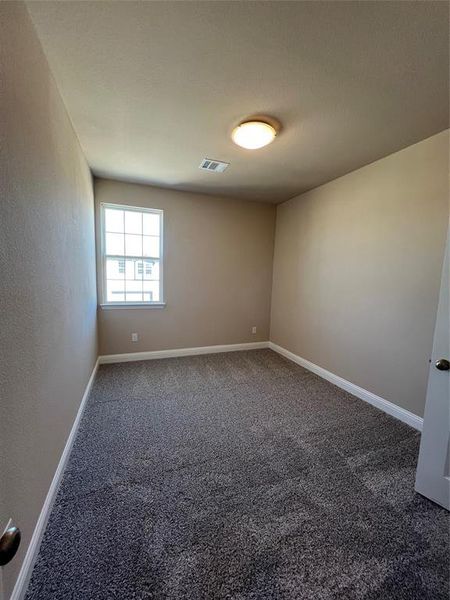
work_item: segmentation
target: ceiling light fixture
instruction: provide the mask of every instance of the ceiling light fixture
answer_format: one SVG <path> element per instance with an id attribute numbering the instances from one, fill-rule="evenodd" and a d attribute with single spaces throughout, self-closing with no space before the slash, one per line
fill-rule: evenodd
<path id="1" fill-rule="evenodd" d="M 277 135 L 277 130 L 267 122 L 259 120 L 251 120 L 243 122 L 234 129 L 232 133 L 232 140 L 238 145 L 246 149 L 259 149 L 271 143 Z"/>

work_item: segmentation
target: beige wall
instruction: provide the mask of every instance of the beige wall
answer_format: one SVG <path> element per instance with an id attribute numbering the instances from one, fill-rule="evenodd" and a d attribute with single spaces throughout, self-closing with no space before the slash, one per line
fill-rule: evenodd
<path id="1" fill-rule="evenodd" d="M 426 385 L 436 312 L 448 215 L 448 132 L 443 132 L 278 206 L 274 263 L 271 321 L 271 340 L 298 355 L 418 415 L 423 414 Z"/>
<path id="2" fill-rule="evenodd" d="M 2 174 L 0 180 L 1 213 L 0 222 L 0 451 L 1 522 L 11 516 L 24 533 L 19 555 L 2 570 L 7 598 L 10 593 L 96 359 L 96 304 L 93 195 L 90 173 L 24 6 L 18 2 L 0 2 L 1 44 L 1 67 L 0 126 Z"/>
<path id="3" fill-rule="evenodd" d="M 275 207 L 267 204 L 188 193 L 99 179 L 95 183 L 98 222 L 99 203 L 106 202 L 164 209 L 164 284 L 166 307 L 159 308 L 99 310 L 100 354 L 108 354 L 260 341 L 267 340 L 269 333 L 270 305 L 275 217 Z M 139 333 L 139 342 L 131 343 L 131 332 Z M 251 333 L 252 325 L 257 327 L 257 335 Z"/>
<path id="4" fill-rule="evenodd" d="M 11 516 L 24 532 L 20 555 L 2 572 L 7 596 L 14 582 L 96 358 L 96 306 L 93 195 L 89 171 L 23 4 L 16 2 L 1 2 L 1 155 L 0 294 L 0 522 Z M 276 232 L 271 339 L 299 355 L 418 414 L 422 415 L 448 212 L 448 135 L 444 132 L 279 206 Z M 164 209 L 165 215 L 165 308 L 99 310 L 102 354 L 267 340 L 269 336 L 275 209 L 272 205 L 197 195 L 105 180 L 96 181 L 97 200 Z M 131 343 L 131 332 L 139 332 L 140 342 Z"/>

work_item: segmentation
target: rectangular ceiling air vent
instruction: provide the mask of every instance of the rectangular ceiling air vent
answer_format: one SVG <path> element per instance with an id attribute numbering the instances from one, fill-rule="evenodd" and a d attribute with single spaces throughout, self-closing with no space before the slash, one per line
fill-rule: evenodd
<path id="1" fill-rule="evenodd" d="M 204 158 L 199 166 L 200 169 L 210 172 L 220 173 L 224 171 L 230 164 L 216 160 Z"/>

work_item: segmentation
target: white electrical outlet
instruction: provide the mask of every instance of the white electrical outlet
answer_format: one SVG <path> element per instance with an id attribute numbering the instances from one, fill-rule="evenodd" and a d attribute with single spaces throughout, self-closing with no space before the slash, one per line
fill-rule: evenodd
<path id="1" fill-rule="evenodd" d="M 257 330 L 256 326 L 253 326 L 252 329 L 252 334 L 256 334 Z"/>
<path id="2" fill-rule="evenodd" d="M 138 333 L 132 333 L 131 336 L 131 341 L 133 342 L 137 342 L 139 338 Z"/>

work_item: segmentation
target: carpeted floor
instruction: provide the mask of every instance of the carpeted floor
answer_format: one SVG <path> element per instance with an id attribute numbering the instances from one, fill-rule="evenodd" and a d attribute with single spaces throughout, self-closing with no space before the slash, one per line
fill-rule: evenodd
<path id="1" fill-rule="evenodd" d="M 100 368 L 44 539 L 26 600 L 188 599 L 427 600 L 449 598 L 449 540 L 447 512 L 414 493 L 414 477 L 420 434 L 269 350 L 253 351 L 109 365 Z"/>

